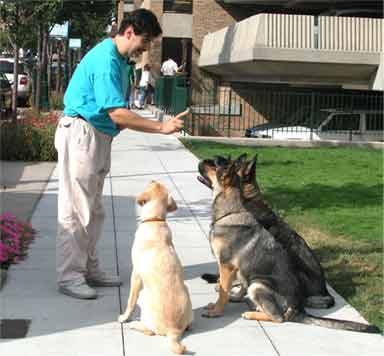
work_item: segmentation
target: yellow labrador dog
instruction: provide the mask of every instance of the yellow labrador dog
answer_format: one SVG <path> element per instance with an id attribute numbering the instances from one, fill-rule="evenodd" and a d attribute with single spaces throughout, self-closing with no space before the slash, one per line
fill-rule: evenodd
<path id="1" fill-rule="evenodd" d="M 172 242 L 171 230 L 165 220 L 167 213 L 177 210 L 176 203 L 162 184 L 152 181 L 145 191 L 137 197 L 137 202 L 142 208 L 141 218 L 142 222 L 136 231 L 134 243 L 132 249 L 132 256 L 133 268 L 131 276 L 131 284 L 126 311 L 119 318 L 120 323 L 127 321 L 134 309 L 140 292 L 143 288 L 143 303 L 141 310 L 141 320 L 129 322 L 130 328 L 138 330 L 147 335 L 163 335 L 168 337 L 171 349 L 174 353 L 181 354 L 186 351 L 186 347 L 179 342 L 179 338 L 192 322 L 192 307 L 190 297 L 183 276 L 183 269 Z"/>

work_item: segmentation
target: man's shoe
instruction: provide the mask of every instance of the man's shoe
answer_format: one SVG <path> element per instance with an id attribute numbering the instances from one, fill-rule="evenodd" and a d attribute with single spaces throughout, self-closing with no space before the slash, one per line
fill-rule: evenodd
<path id="1" fill-rule="evenodd" d="M 58 289 L 60 293 L 76 298 L 81 299 L 96 299 L 97 297 L 97 293 L 94 289 L 89 287 L 86 283 L 82 281 L 83 282 L 69 284 L 67 285 L 60 285 Z"/>
<path id="2" fill-rule="evenodd" d="M 118 287 L 122 285 L 122 283 L 119 276 L 110 276 L 105 273 L 101 273 L 95 276 L 90 276 L 86 277 L 86 280 L 89 285 L 93 287 Z"/>

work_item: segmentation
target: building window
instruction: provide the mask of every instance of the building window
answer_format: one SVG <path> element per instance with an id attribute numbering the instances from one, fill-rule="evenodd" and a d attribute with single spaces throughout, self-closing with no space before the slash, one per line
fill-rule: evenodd
<path id="1" fill-rule="evenodd" d="M 164 37 L 162 41 L 162 63 L 169 58 L 173 59 L 177 63 L 178 67 L 185 63 L 185 71 L 189 77 L 191 73 L 192 51 L 192 40 L 189 38 L 170 38 Z"/>
<path id="2" fill-rule="evenodd" d="M 186 14 L 192 14 L 192 0 L 164 0 L 163 5 L 163 12 L 179 13 Z"/>

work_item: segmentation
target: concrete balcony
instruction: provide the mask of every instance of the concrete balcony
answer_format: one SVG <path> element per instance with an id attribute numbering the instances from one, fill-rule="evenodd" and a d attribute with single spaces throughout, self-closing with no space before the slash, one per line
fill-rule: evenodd
<path id="1" fill-rule="evenodd" d="M 383 50 L 383 19 L 337 17 L 271 14 L 259 14 L 216 32 L 208 34 L 204 38 L 199 61 L 199 67 L 228 81 L 267 82 L 310 85 L 332 85 L 350 87 L 356 87 L 383 89 L 382 80 L 376 76 L 383 72 L 379 70 L 380 56 Z"/>

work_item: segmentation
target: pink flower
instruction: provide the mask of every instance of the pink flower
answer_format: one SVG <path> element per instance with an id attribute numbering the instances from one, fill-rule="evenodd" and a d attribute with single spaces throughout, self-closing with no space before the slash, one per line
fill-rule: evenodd
<path id="1" fill-rule="evenodd" d="M 0 215 L 0 265 L 2 264 L 7 266 L 11 263 L 17 263 L 26 256 L 28 247 L 30 242 L 34 237 L 36 233 L 31 224 L 20 221 L 10 212 L 6 212 Z"/>

